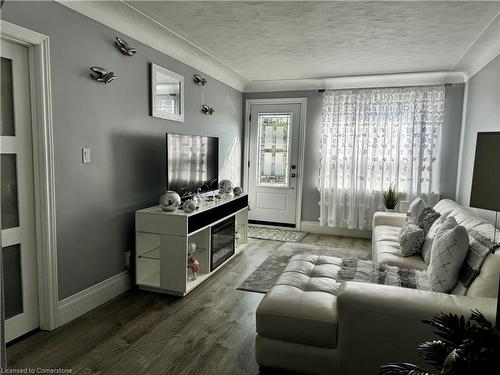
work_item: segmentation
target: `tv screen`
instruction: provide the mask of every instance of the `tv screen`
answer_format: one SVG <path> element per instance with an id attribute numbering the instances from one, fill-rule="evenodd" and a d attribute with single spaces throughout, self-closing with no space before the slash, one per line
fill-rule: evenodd
<path id="1" fill-rule="evenodd" d="M 178 134 L 166 134 L 167 178 L 168 190 L 176 191 L 183 199 L 191 196 L 199 191 L 202 193 L 218 189 L 218 138 L 205 136 Z"/>

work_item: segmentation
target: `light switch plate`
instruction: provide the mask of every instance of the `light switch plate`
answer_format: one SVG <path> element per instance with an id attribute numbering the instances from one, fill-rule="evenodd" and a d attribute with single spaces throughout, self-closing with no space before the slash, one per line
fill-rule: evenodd
<path id="1" fill-rule="evenodd" d="M 90 150 L 90 148 L 82 148 L 82 163 L 88 164 L 86 163 L 91 163 Z"/>

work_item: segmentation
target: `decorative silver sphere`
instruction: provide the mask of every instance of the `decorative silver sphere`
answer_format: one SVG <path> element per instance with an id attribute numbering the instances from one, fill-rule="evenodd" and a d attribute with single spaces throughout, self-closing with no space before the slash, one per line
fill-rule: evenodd
<path id="1" fill-rule="evenodd" d="M 196 204 L 194 200 L 190 199 L 184 202 L 183 207 L 184 212 L 189 213 L 190 213 L 196 210 Z"/>
<path id="2" fill-rule="evenodd" d="M 224 179 L 219 182 L 219 192 L 222 194 L 228 194 L 232 192 L 233 186 L 232 182 L 230 180 Z"/>
<path id="3" fill-rule="evenodd" d="M 242 193 L 243 192 L 241 187 L 237 186 L 235 188 L 234 186 L 233 193 L 236 197 L 237 196 L 241 195 Z"/>
<path id="4" fill-rule="evenodd" d="M 174 211 L 179 207 L 181 203 L 181 199 L 178 193 L 174 191 L 167 191 L 159 198 L 159 203 L 161 207 L 164 211 Z"/>
<path id="5" fill-rule="evenodd" d="M 188 244 L 188 254 L 191 255 L 195 253 L 197 248 L 197 246 L 195 242 L 189 241 Z"/>

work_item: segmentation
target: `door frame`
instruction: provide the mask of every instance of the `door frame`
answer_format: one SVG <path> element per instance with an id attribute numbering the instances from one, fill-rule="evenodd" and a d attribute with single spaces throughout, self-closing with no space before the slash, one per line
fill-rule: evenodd
<path id="1" fill-rule="evenodd" d="M 300 104 L 299 134 L 298 165 L 299 169 L 296 192 L 297 196 L 296 203 L 297 207 L 296 207 L 295 230 L 301 231 L 302 194 L 303 186 L 303 174 L 304 168 L 305 146 L 306 123 L 307 103 L 307 97 L 299 97 L 297 98 L 278 98 L 256 99 L 245 99 L 245 106 L 244 139 L 243 162 L 243 188 L 245 192 L 248 192 L 249 167 L 250 135 L 250 110 L 252 105 L 294 104 Z"/>
<path id="2" fill-rule="evenodd" d="M 30 89 L 34 178 L 35 220 L 37 264 L 37 270 L 40 328 L 44 330 L 51 330 L 59 327 L 58 308 L 57 241 L 56 222 L 55 177 L 52 105 L 49 37 L 39 33 L 2 20 L 0 24 L 0 37 L 5 40 L 28 47 L 30 78 Z"/>

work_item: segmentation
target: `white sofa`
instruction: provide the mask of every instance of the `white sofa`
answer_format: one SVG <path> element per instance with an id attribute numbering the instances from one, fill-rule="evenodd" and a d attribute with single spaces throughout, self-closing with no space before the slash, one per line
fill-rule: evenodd
<path id="1" fill-rule="evenodd" d="M 487 257 L 479 275 L 464 295 L 444 294 L 397 287 L 350 282 L 341 284 L 336 281 L 336 273 L 339 267 L 337 258 L 308 255 L 301 255 L 293 257 L 274 287 L 268 292 L 258 307 L 256 315 L 256 360 L 262 368 L 269 367 L 314 374 L 377 374 L 381 365 L 393 362 L 411 362 L 428 367 L 417 355 L 417 345 L 433 337 L 432 329 L 420 322 L 444 311 L 470 316 L 471 309 L 479 309 L 489 320 L 494 321 L 500 271 L 500 251 Z M 373 223 L 373 260 L 406 268 L 426 269 L 426 264 L 420 256 L 405 258 L 400 257 L 397 235 L 406 218 L 404 214 L 376 213 Z M 442 215 L 455 217 L 458 223 L 469 229 L 492 224 L 477 218 L 468 210 L 449 200 L 442 200 L 434 208 Z"/>

